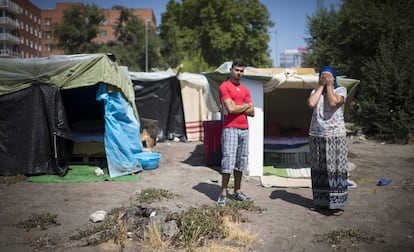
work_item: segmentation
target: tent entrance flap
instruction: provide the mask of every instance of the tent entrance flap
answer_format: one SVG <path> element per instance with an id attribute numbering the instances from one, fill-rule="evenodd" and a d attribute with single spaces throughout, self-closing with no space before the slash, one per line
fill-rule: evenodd
<path id="1" fill-rule="evenodd" d="M 147 119 L 156 120 L 158 123 L 157 141 L 162 142 L 169 140 L 173 140 L 177 137 L 181 141 L 186 141 L 186 134 L 184 114 L 180 83 L 176 76 L 159 80 L 150 80 L 152 81 L 132 79 L 135 92 L 135 103 L 139 113 L 139 117 Z"/>
<path id="2" fill-rule="evenodd" d="M 107 92 L 107 84 L 101 84 L 97 94 L 97 100 L 103 100 L 105 108 L 105 150 L 107 159 L 108 169 L 110 177 L 117 177 L 142 171 L 142 167 L 138 160 L 137 154 L 143 151 L 143 148 L 140 136 L 140 125 L 134 115 L 133 107 L 125 100 L 120 92 Z"/>

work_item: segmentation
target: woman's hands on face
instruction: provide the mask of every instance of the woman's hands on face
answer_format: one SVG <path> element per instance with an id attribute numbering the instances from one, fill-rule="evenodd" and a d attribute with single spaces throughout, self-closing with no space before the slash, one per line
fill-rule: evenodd
<path id="1" fill-rule="evenodd" d="M 320 78 L 319 85 L 326 86 L 333 86 L 334 84 L 334 79 L 333 75 L 329 72 L 322 72 Z"/>

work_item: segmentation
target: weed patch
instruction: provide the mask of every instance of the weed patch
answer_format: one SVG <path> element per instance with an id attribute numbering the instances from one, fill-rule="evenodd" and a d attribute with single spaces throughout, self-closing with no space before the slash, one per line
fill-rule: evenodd
<path id="1" fill-rule="evenodd" d="M 362 242 L 369 243 L 373 243 L 382 241 L 373 236 L 368 235 L 367 233 L 352 229 L 342 229 L 338 230 L 332 231 L 326 234 L 318 235 L 316 235 L 316 242 L 325 242 L 331 245 L 337 246 L 340 245 L 345 242 L 356 243 Z"/>
<path id="2" fill-rule="evenodd" d="M 205 244 L 207 240 L 212 239 L 223 239 L 226 235 L 226 231 L 222 223 L 222 217 L 224 212 L 221 209 L 214 206 L 202 205 L 202 206 L 195 208 L 194 207 L 190 208 L 179 216 L 177 221 L 178 225 L 179 232 L 172 238 L 174 244 L 180 247 L 196 247 L 201 246 Z"/>
<path id="3" fill-rule="evenodd" d="M 19 221 L 15 226 L 19 228 L 23 228 L 27 231 L 34 228 L 39 228 L 42 230 L 46 230 L 49 225 L 61 225 L 57 222 L 56 217 L 57 219 L 57 214 L 43 213 L 45 214 L 35 214 L 31 215 L 28 219 L 21 221 Z"/>
<path id="4" fill-rule="evenodd" d="M 77 234 L 69 238 L 75 240 L 86 239 L 87 243 L 92 246 L 112 239 L 115 244 L 119 245 L 123 248 L 128 237 L 138 240 L 143 248 L 157 250 L 164 250 L 181 248 L 193 251 L 207 245 L 213 241 L 232 242 L 236 242 L 238 247 L 244 247 L 251 244 L 255 238 L 248 233 L 240 230 L 240 223 L 248 221 L 246 217 L 242 217 L 241 210 L 253 211 L 263 211 L 263 209 L 253 204 L 253 202 L 244 202 L 232 200 L 228 201 L 225 207 L 220 207 L 206 204 L 194 207 L 190 207 L 180 212 L 173 212 L 166 208 L 152 208 L 148 204 L 165 199 L 170 199 L 180 196 L 163 189 L 150 188 L 143 190 L 135 196 L 130 207 L 116 209 L 110 212 L 105 220 L 99 225 L 89 230 L 81 231 Z M 170 232 L 167 230 L 171 227 L 176 231 Z M 133 205 L 139 201 L 140 205 Z"/>
<path id="5" fill-rule="evenodd" d="M 25 181 L 27 177 L 23 175 L 17 175 L 13 176 L 0 176 L 0 184 L 14 184 L 16 183 Z"/>
<path id="6" fill-rule="evenodd" d="M 43 249 L 55 246 L 56 244 L 57 246 L 57 241 L 60 240 L 56 237 L 51 237 L 46 234 L 46 235 L 41 236 L 36 238 L 29 243 L 29 245 L 37 250 L 39 249 Z"/>
<path id="7" fill-rule="evenodd" d="M 137 196 L 137 199 L 139 203 L 148 203 L 148 204 L 163 200 L 164 199 L 172 199 L 178 197 L 179 195 L 174 194 L 168 191 L 169 190 L 154 188 L 143 189 Z"/>
<path id="8" fill-rule="evenodd" d="M 106 219 L 100 224 L 90 229 L 80 231 L 75 235 L 68 237 L 72 240 L 88 239 L 88 245 L 96 245 L 108 241 L 112 239 L 114 243 L 123 247 L 127 236 L 127 232 L 123 224 L 118 221 L 118 217 L 121 212 L 124 211 L 124 208 L 116 208 L 111 211 L 108 215 Z"/>
<path id="9" fill-rule="evenodd" d="M 244 210 L 257 212 L 261 212 L 267 210 L 265 209 L 255 205 L 253 201 L 242 201 L 232 200 L 228 200 L 226 203 L 227 206 L 231 209 Z"/>

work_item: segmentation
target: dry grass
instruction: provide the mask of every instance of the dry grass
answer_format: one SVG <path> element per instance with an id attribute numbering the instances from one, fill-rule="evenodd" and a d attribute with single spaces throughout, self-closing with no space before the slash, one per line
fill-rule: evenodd
<path id="1" fill-rule="evenodd" d="M 236 241 L 242 242 L 244 245 L 249 246 L 253 244 L 257 237 L 254 235 L 250 234 L 248 230 L 243 230 L 240 222 L 235 222 L 230 220 L 232 219 L 228 216 L 224 216 L 222 219 L 222 223 L 227 232 L 227 236 L 225 240 Z"/>
<path id="2" fill-rule="evenodd" d="M 213 243 L 208 246 L 201 248 L 196 249 L 193 251 L 198 252 L 239 252 L 242 250 L 238 247 L 235 247 L 221 244 L 217 243 Z"/>
<path id="3" fill-rule="evenodd" d="M 263 209 L 253 204 L 253 202 L 241 202 L 230 200 L 225 207 L 218 207 L 214 205 L 202 205 L 195 207 L 190 207 L 185 211 L 179 214 L 169 216 L 169 221 L 176 221 L 178 232 L 169 236 L 163 234 L 162 225 L 159 221 L 152 219 L 147 223 L 140 227 L 144 231 L 142 236 L 140 236 L 140 244 L 141 248 L 149 251 L 174 251 L 182 249 L 186 251 L 218 251 L 222 252 L 245 251 L 252 245 L 257 237 L 242 229 L 242 223 L 246 222 L 246 218 L 242 216 L 240 210 L 255 211 L 262 211 Z M 122 250 L 125 246 L 128 231 L 134 232 L 134 230 L 128 230 L 118 216 L 125 212 L 125 208 L 118 208 L 110 213 L 103 223 L 89 230 L 79 232 L 76 236 L 71 236 L 71 239 L 78 240 L 83 239 L 98 234 L 97 244 L 108 241 L 112 239 Z M 150 188 L 141 191 L 133 201 L 138 202 L 156 202 L 161 200 L 174 198 L 178 196 L 164 189 Z"/>
<path id="4" fill-rule="evenodd" d="M 145 248 L 158 249 L 163 249 L 161 250 L 167 249 L 171 246 L 171 242 L 170 238 L 165 238 L 163 237 L 160 224 L 157 223 L 153 221 L 151 221 L 149 225 L 146 227 L 143 242 L 142 240 L 142 244 Z"/>
<path id="5" fill-rule="evenodd" d="M 179 228 L 179 232 L 175 235 L 171 237 L 166 237 L 162 233 L 160 224 L 153 221 L 147 227 L 141 244 L 145 249 L 162 250 L 173 250 L 181 248 L 187 251 L 218 251 L 223 252 L 241 251 L 245 250 L 252 245 L 256 238 L 256 236 L 250 234 L 247 230 L 243 230 L 240 216 L 236 212 L 236 216 L 228 210 L 230 209 L 212 206 L 203 205 L 196 208 L 191 208 L 178 217 Z M 232 245 L 225 245 L 229 243 Z"/>

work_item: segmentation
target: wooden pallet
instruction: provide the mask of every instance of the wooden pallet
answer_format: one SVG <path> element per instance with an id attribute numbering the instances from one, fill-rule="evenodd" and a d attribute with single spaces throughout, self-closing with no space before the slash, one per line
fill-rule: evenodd
<path id="1" fill-rule="evenodd" d="M 102 166 L 105 165 L 106 167 L 106 156 L 105 152 L 104 143 L 102 142 L 83 142 L 81 143 L 75 143 L 74 148 L 71 159 L 70 164 L 82 164 Z"/>

